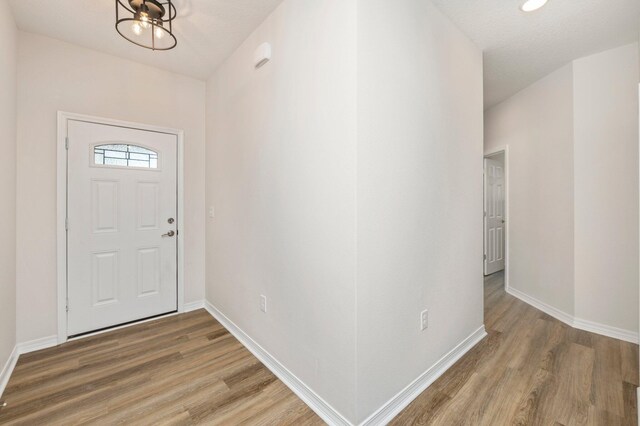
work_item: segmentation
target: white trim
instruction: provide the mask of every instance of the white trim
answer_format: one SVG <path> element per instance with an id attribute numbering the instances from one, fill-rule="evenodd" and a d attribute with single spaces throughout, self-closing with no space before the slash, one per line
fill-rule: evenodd
<path id="1" fill-rule="evenodd" d="M 635 332 L 607 325 L 590 321 L 576 317 L 574 318 L 573 327 L 586 331 L 625 341 L 636 344 L 639 344 L 639 336 L 637 332 Z"/>
<path id="2" fill-rule="evenodd" d="M 572 327 L 586 331 L 621 340 L 636 344 L 638 344 L 639 336 L 637 332 L 622 329 L 578 318 L 533 297 L 517 289 L 511 287 L 505 290 L 513 296 L 559 320 Z"/>
<path id="3" fill-rule="evenodd" d="M 573 321 L 574 319 L 572 315 L 568 314 L 563 311 L 552 306 L 533 297 L 532 297 L 525 293 L 512 287 L 506 289 L 506 292 L 530 305 L 539 310 L 563 322 L 568 325 L 573 327 Z"/>
<path id="4" fill-rule="evenodd" d="M 57 126 L 57 216 L 56 222 L 57 234 L 57 326 L 58 337 L 57 340 L 59 344 L 64 343 L 67 339 L 67 323 L 66 304 L 67 290 L 66 286 L 67 278 L 67 269 L 66 252 L 67 248 L 66 239 L 67 181 L 67 172 L 66 168 L 67 160 L 66 142 L 67 130 L 67 123 L 68 119 L 66 114 L 58 111 Z"/>
<path id="5" fill-rule="evenodd" d="M 320 417 L 324 421 L 330 425 L 342 425 L 349 426 L 352 424 L 348 420 L 284 366 L 273 356 L 263 348 L 250 337 L 221 312 L 209 302 L 205 300 L 205 309 L 235 337 L 257 358 L 287 386 Z"/>
<path id="6" fill-rule="evenodd" d="M 380 425 L 387 424 L 442 375 L 465 354 L 487 336 L 484 326 L 482 326 L 461 342 L 453 349 L 406 387 L 360 424 L 363 426 Z"/>
<path id="7" fill-rule="evenodd" d="M 177 156 L 178 160 L 177 167 L 178 183 L 177 181 L 178 212 L 177 229 L 179 230 L 177 235 L 178 241 L 178 313 L 185 313 L 184 306 L 184 251 L 184 240 L 185 230 L 184 221 L 185 217 L 184 210 L 184 138 L 184 132 L 181 130 L 174 130 L 177 138 L 178 148 L 178 152 Z"/>
<path id="8" fill-rule="evenodd" d="M 92 116 L 58 111 L 57 116 L 58 127 L 57 134 L 57 269 L 57 321 L 58 325 L 56 343 L 61 344 L 68 340 L 66 303 L 67 295 L 67 255 L 66 232 L 67 190 L 67 151 L 65 146 L 67 134 L 67 124 L 69 120 L 84 121 L 88 122 L 143 130 L 174 135 L 177 137 L 178 151 L 177 177 L 178 181 L 178 218 L 177 222 L 178 236 L 178 294 L 177 309 L 179 313 L 184 312 L 184 174 L 184 132 L 181 130 Z"/>
<path id="9" fill-rule="evenodd" d="M 214 306 L 206 300 L 203 307 L 218 321 L 287 386 L 324 421 L 331 425 L 354 425 L 291 372 L 274 357 L 257 343 Z M 464 340 L 411 383 L 360 424 L 362 426 L 383 425 L 388 423 L 464 355 L 487 335 L 483 325 Z"/>
<path id="10" fill-rule="evenodd" d="M 0 373 L 0 398 L 1 398 L 16 365 L 20 355 L 45 349 L 56 346 L 58 343 L 58 336 L 56 335 L 16 344 L 13 350 Z"/>
<path id="11" fill-rule="evenodd" d="M 483 174 L 484 172 L 484 159 L 504 152 L 505 170 L 505 241 L 505 271 L 504 275 L 505 289 L 508 289 L 510 285 L 510 218 L 510 172 L 509 145 L 505 145 L 486 150 L 485 150 L 483 158 Z M 483 238 L 483 254 L 487 250 L 484 246 L 484 236 Z M 486 228 L 483 218 L 483 233 Z M 483 179 L 483 198 L 484 196 L 484 188 L 485 184 Z M 484 208 L 484 199 L 483 201 L 483 210 Z"/>
<path id="12" fill-rule="evenodd" d="M 15 345 L 13 350 L 6 362 L 0 373 L 0 400 L 2 396 L 17 362 L 19 355 L 18 350 Z"/>
<path id="13" fill-rule="evenodd" d="M 51 336 L 16 344 L 18 354 L 20 355 L 37 351 L 50 348 L 58 345 L 58 335 L 53 335 Z"/>
<path id="14" fill-rule="evenodd" d="M 185 303 L 183 312 L 190 312 L 205 308 L 205 304 L 204 300 L 200 300 L 198 301 Z"/>

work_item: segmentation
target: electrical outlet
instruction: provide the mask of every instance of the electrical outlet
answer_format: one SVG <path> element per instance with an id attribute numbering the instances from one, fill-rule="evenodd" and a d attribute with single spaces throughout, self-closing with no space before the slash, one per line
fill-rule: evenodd
<path id="1" fill-rule="evenodd" d="M 428 327 L 428 310 L 425 310 L 421 312 L 420 316 L 420 320 L 421 330 L 423 331 L 427 329 Z"/>
<path id="2" fill-rule="evenodd" d="M 213 206 L 211 206 L 210 208 L 209 206 L 208 214 L 209 218 L 212 218 L 212 220 L 215 216 L 215 210 Z"/>
<path id="3" fill-rule="evenodd" d="M 262 295 L 260 297 L 260 310 L 265 313 L 267 312 L 267 300 L 266 296 Z"/>

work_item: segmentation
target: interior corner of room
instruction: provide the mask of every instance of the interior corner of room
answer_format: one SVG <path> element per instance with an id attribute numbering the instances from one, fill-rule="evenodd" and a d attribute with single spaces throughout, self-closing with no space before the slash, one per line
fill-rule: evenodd
<path id="1" fill-rule="evenodd" d="M 639 3 L 585 0 L 581 9 L 562 1 L 370 0 L 98 0 L 78 7 L 77 1 L 0 0 L 0 221 L 4 226 L 0 255 L 0 424 L 99 423 L 404 425 L 409 424 L 571 424 L 582 420 L 596 424 L 635 424 L 637 413 L 640 258 L 640 70 Z"/>

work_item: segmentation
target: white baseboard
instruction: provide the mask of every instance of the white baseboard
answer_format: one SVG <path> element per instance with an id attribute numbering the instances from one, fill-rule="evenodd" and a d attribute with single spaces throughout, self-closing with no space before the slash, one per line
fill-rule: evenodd
<path id="1" fill-rule="evenodd" d="M 0 373 L 0 400 L 2 396 L 17 362 L 19 355 L 16 345 L 14 348 L 8 359 L 2 369 Z"/>
<path id="2" fill-rule="evenodd" d="M 7 385 L 19 358 L 20 355 L 52 347 L 57 345 L 57 336 L 51 336 L 27 342 L 16 344 L 9 358 L 3 367 L 0 373 L 0 397 L 1 397 Z"/>
<path id="3" fill-rule="evenodd" d="M 205 308 L 205 304 L 204 300 L 200 300 L 200 301 L 191 302 L 183 304 L 183 311 L 184 313 L 191 312 L 196 310 L 203 309 Z"/>
<path id="4" fill-rule="evenodd" d="M 16 344 L 17 349 L 19 355 L 24 354 L 56 346 L 58 345 L 58 336 L 56 335 Z"/>
<path id="5" fill-rule="evenodd" d="M 639 342 L 639 333 L 614 327 L 578 318 L 563 311 L 551 306 L 512 287 L 505 287 L 506 292 L 532 306 L 563 322 L 572 327 L 586 331 L 621 340 L 636 344 Z"/>
<path id="6" fill-rule="evenodd" d="M 209 302 L 205 301 L 205 309 L 217 320 L 304 402 L 329 425 L 338 425 L 353 426 L 351 422 L 342 415 L 285 367 L 274 357 L 258 344 L 221 312 Z M 364 426 L 385 425 L 398 414 L 457 361 L 487 335 L 483 325 L 442 358 L 438 362 L 410 384 L 359 425 Z"/>
<path id="7" fill-rule="evenodd" d="M 573 327 L 586 331 L 625 341 L 636 344 L 640 343 L 638 333 L 598 323 L 597 323 L 575 317 L 573 324 Z"/>
<path id="8" fill-rule="evenodd" d="M 448 369 L 487 335 L 484 326 L 482 326 L 469 336 L 401 391 L 392 398 L 363 422 L 362 421 L 361 426 L 386 425 L 424 391 L 436 380 L 445 373 Z"/>
<path id="9" fill-rule="evenodd" d="M 558 309 L 524 293 L 512 287 L 508 287 L 510 288 L 506 288 L 506 292 L 532 306 L 537 309 L 542 311 L 555 318 L 563 322 L 568 325 L 573 327 L 574 319 L 572 315 L 568 314 L 563 311 Z"/>
<path id="10" fill-rule="evenodd" d="M 257 358 L 286 385 L 324 421 L 330 425 L 338 425 L 351 426 L 351 423 L 328 403 L 325 401 L 296 376 L 285 367 L 274 357 L 250 337 L 214 306 L 205 300 L 205 309 L 218 321 Z"/>

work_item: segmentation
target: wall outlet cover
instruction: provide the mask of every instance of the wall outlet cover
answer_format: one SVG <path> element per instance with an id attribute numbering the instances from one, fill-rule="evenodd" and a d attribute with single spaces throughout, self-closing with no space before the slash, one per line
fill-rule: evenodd
<path id="1" fill-rule="evenodd" d="M 421 330 L 423 331 L 427 329 L 428 327 L 428 310 L 425 310 L 421 312 L 420 317 L 420 322 Z"/>

